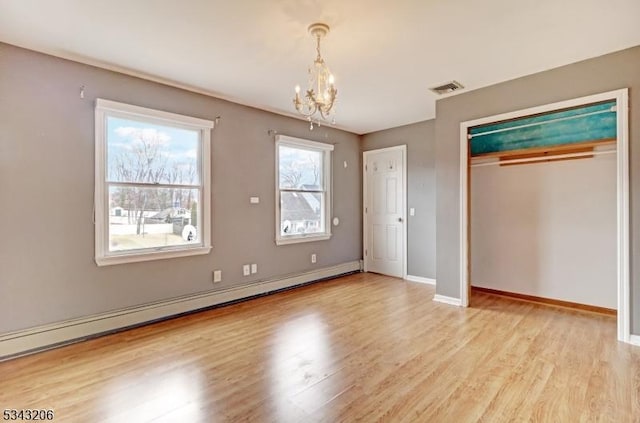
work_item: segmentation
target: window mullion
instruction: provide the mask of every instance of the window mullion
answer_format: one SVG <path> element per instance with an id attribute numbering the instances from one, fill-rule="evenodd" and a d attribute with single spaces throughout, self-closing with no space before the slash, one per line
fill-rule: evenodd
<path id="1" fill-rule="evenodd" d="M 280 188 L 278 189 L 282 192 L 289 192 L 312 193 L 323 193 L 327 191 L 323 189 L 319 190 L 297 189 L 289 188 Z"/>
<path id="2" fill-rule="evenodd" d="M 181 189 L 202 189 L 204 185 L 178 184 L 149 183 L 145 182 L 131 182 L 109 181 L 105 182 L 110 186 L 133 187 L 154 188 L 158 188 Z"/>

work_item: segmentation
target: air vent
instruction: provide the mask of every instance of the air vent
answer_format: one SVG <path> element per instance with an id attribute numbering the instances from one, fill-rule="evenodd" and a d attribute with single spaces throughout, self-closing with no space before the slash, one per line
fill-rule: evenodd
<path id="1" fill-rule="evenodd" d="M 436 87 L 430 88 L 431 91 L 439 95 L 450 93 L 459 89 L 461 89 L 465 87 L 457 81 L 452 81 L 445 84 Z"/>

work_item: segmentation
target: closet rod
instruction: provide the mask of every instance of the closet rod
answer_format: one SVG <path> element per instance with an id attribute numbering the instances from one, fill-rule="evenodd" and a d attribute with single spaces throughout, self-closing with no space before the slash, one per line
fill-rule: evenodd
<path id="1" fill-rule="evenodd" d="M 497 133 L 513 130 L 529 127 L 548 124 L 556 122 L 563 121 L 580 118 L 587 116 L 614 112 L 616 111 L 616 106 L 612 106 L 610 109 L 591 112 L 586 113 L 578 115 L 560 118 L 552 119 L 546 121 L 538 122 L 511 127 L 498 129 L 479 133 L 475 134 L 468 134 L 467 137 L 470 140 L 475 137 Z"/>
<path id="2" fill-rule="evenodd" d="M 496 165 L 513 164 L 517 163 L 538 162 L 543 162 L 552 159 L 572 158 L 577 157 L 594 156 L 598 155 L 611 154 L 618 152 L 614 148 L 613 150 L 591 151 L 589 152 L 573 153 L 545 156 L 535 157 L 528 158 L 486 162 L 471 164 L 470 167 L 479 167 Z"/>

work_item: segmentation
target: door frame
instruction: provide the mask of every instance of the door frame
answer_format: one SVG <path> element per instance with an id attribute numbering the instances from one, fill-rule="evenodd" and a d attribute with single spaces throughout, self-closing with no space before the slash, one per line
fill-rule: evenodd
<path id="1" fill-rule="evenodd" d="M 402 152 L 403 168 L 402 176 L 403 192 L 402 200 L 403 208 L 403 241 L 402 246 L 403 250 L 402 267 L 402 279 L 406 279 L 407 275 L 408 251 L 407 252 L 408 242 L 407 199 L 408 195 L 407 178 L 408 167 L 407 160 L 407 146 L 405 144 L 396 146 L 365 151 L 363 153 L 362 169 L 363 181 L 362 213 L 363 217 L 363 247 L 362 251 L 363 261 L 363 271 L 368 272 L 368 256 L 366 253 L 368 243 L 367 230 L 367 225 L 368 221 L 366 212 L 367 208 L 367 194 L 368 192 L 366 171 L 367 159 L 372 154 L 377 153 L 398 150 Z"/>
<path id="2" fill-rule="evenodd" d="M 470 279 L 469 279 L 470 267 L 469 217 L 470 174 L 469 169 L 470 162 L 467 133 L 470 127 L 547 112 L 608 100 L 615 100 L 617 111 L 617 175 L 616 179 L 617 197 L 617 295 L 617 336 L 619 341 L 631 343 L 632 337 L 630 330 L 630 276 L 629 175 L 629 129 L 628 88 L 616 90 L 520 110 L 463 122 L 460 125 L 460 207 L 459 214 L 460 300 L 463 307 L 469 306 Z"/>

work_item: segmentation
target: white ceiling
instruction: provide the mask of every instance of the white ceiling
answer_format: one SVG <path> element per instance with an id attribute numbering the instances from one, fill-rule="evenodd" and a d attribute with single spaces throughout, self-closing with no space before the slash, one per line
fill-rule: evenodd
<path id="1" fill-rule="evenodd" d="M 435 96 L 427 88 L 452 80 L 460 82 L 470 90 L 640 44 L 640 0 L 634 0 L 384 0 L 120 0 L 98 1 L 76 0 L 0 0 L 0 41 L 84 62 L 167 81 L 234 101 L 283 114 L 294 115 L 291 100 L 296 82 L 304 86 L 307 66 L 314 60 L 314 41 L 306 32 L 308 24 L 319 21 L 329 24 L 332 30 L 322 45 L 323 56 L 335 75 L 338 91 L 337 126 L 361 134 L 435 117 Z"/>

